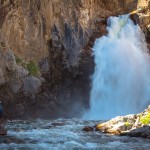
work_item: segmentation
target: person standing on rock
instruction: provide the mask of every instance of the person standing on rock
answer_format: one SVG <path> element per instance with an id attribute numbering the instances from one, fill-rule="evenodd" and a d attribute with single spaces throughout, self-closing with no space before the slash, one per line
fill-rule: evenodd
<path id="1" fill-rule="evenodd" d="M 0 119 L 2 117 L 3 111 L 3 106 L 1 100 L 0 102 Z"/>

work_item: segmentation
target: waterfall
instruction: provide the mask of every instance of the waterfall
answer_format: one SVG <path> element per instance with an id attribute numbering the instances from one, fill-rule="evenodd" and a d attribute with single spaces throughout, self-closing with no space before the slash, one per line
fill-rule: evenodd
<path id="1" fill-rule="evenodd" d="M 90 108 L 89 112 L 86 112 L 85 119 L 102 119 L 106 120 L 119 115 L 125 115 L 133 113 L 138 113 L 144 110 L 150 103 L 150 58 L 145 40 L 144 35 L 139 26 L 134 24 L 130 19 L 128 14 L 123 16 L 115 17 L 110 17 L 108 20 L 108 26 L 107 28 L 108 34 L 96 40 L 93 50 L 95 65 L 95 69 L 94 73 L 92 77 L 92 86 L 90 100 Z"/>

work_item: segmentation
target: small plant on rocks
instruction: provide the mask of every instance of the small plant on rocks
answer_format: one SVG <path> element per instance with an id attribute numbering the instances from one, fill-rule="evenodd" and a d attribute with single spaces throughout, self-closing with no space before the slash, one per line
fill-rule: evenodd
<path id="1" fill-rule="evenodd" d="M 150 124 L 150 111 L 147 115 L 143 116 L 141 116 L 140 121 L 142 124 L 146 125 Z"/>

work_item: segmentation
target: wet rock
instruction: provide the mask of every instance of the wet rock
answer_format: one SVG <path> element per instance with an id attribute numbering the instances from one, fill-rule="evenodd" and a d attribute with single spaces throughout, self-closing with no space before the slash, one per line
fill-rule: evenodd
<path id="1" fill-rule="evenodd" d="M 53 125 L 51 125 L 43 127 L 43 129 L 50 129 L 54 127 Z"/>
<path id="2" fill-rule="evenodd" d="M 4 136 L 7 135 L 7 131 L 4 127 L 0 127 L 0 136 Z"/>
<path id="3" fill-rule="evenodd" d="M 94 130 L 94 128 L 89 126 L 87 126 L 83 128 L 82 131 L 89 132 L 93 132 Z"/>
<path id="4" fill-rule="evenodd" d="M 1 139 L 0 143 L 11 144 L 11 143 L 22 144 L 27 143 L 23 140 L 15 137 L 8 136 L 6 136 L 2 138 Z"/>
<path id="5" fill-rule="evenodd" d="M 136 24 L 139 24 L 140 21 L 139 16 L 138 14 L 134 13 L 135 14 L 130 14 L 130 19 L 134 21 L 133 22 Z"/>
<path id="6" fill-rule="evenodd" d="M 16 132 L 19 132 L 24 131 L 22 129 L 18 128 L 14 128 L 15 133 Z"/>
<path id="7" fill-rule="evenodd" d="M 136 137 L 149 138 L 150 136 L 150 126 L 143 126 L 143 127 L 132 130 L 129 132 L 123 133 L 120 135 L 127 135 L 132 137 Z"/>
<path id="8" fill-rule="evenodd" d="M 56 123 L 51 123 L 51 126 L 62 126 L 66 125 L 62 122 L 54 122 Z"/>

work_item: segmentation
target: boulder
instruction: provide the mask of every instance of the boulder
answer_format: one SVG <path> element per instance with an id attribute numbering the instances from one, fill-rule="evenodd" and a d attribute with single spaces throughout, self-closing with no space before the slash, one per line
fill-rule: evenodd
<path id="1" fill-rule="evenodd" d="M 0 127 L 0 136 L 4 136 L 7 135 L 7 131 L 4 127 Z"/>
<path id="2" fill-rule="evenodd" d="M 87 126 L 83 128 L 82 131 L 89 132 L 93 132 L 94 130 L 94 128 L 89 126 Z"/>
<path id="3" fill-rule="evenodd" d="M 32 96 L 39 93 L 41 91 L 41 87 L 42 83 L 41 80 L 35 77 L 31 76 L 27 77 L 26 77 L 23 82 L 23 91 L 26 96 Z"/>
<path id="4" fill-rule="evenodd" d="M 29 72 L 28 70 L 21 66 L 17 66 L 16 70 L 18 75 L 18 77 L 22 78 L 28 76 Z"/>
<path id="5" fill-rule="evenodd" d="M 17 67 L 16 60 L 13 52 L 10 48 L 5 54 L 4 57 L 5 63 L 6 61 L 6 66 L 7 70 L 11 72 L 15 71 L 15 70 Z"/>
<path id="6" fill-rule="evenodd" d="M 113 129 L 109 129 L 105 132 L 107 133 L 115 135 L 120 135 L 121 134 L 121 130 L 118 128 L 111 128 Z"/>
<path id="7" fill-rule="evenodd" d="M 125 134 L 132 137 L 136 137 L 149 138 L 150 136 L 150 126 L 143 126 L 143 127 L 132 130 L 129 132 Z"/>
<path id="8" fill-rule="evenodd" d="M 139 24 L 140 20 L 139 17 L 140 16 L 135 13 L 131 14 L 130 13 L 130 18 L 135 24 Z"/>

